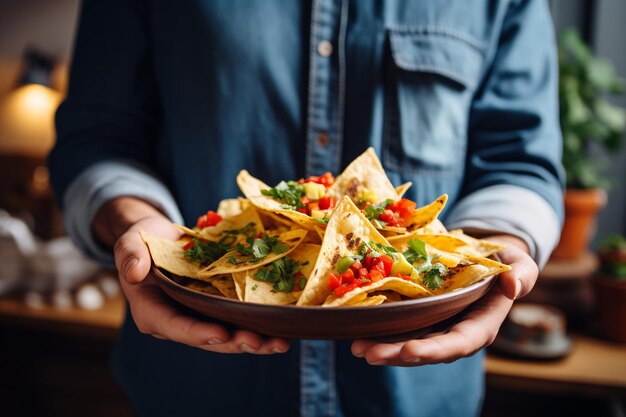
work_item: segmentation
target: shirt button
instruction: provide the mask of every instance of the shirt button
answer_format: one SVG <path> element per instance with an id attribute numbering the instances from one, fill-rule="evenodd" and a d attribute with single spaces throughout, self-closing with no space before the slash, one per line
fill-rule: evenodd
<path id="1" fill-rule="evenodd" d="M 322 147 L 326 147 L 329 143 L 330 141 L 328 133 L 324 132 L 320 133 L 319 132 L 317 139 L 318 144 Z"/>
<path id="2" fill-rule="evenodd" d="M 317 46 L 317 51 L 321 57 L 328 57 L 332 55 L 333 49 L 332 43 L 326 40 L 322 40 L 324 41 L 319 42 Z"/>

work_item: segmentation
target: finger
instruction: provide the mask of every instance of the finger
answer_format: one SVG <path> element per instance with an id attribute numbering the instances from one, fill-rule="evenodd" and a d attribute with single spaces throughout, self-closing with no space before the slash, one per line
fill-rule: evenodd
<path id="1" fill-rule="evenodd" d="M 138 231 L 133 230 L 129 230 L 117 241 L 114 247 L 114 253 L 116 266 L 122 279 L 129 283 L 135 284 L 141 282 L 149 273 L 151 265 L 151 260 L 149 252 Z"/>
<path id="2" fill-rule="evenodd" d="M 509 299 L 514 300 L 522 297 L 531 291 L 537 279 L 538 273 L 538 268 L 535 262 L 524 252 L 514 247 L 510 247 L 500 252 L 500 256 L 503 262 L 508 264 L 513 268 L 500 274 L 499 284 L 502 292 Z"/>
<path id="3" fill-rule="evenodd" d="M 474 310 L 465 316 L 463 321 L 452 327 L 444 334 L 440 334 L 423 339 L 409 341 L 405 343 L 398 358 L 407 363 L 418 363 L 422 364 L 448 362 L 471 355 L 482 348 L 492 343 L 512 304 L 511 300 L 504 296 L 500 291 L 496 290 L 487 295 Z"/>
<path id="4" fill-rule="evenodd" d="M 352 343 L 351 348 L 352 354 L 357 357 L 361 358 L 365 356 L 366 351 L 373 346 L 377 344 L 376 340 L 366 339 L 356 340 Z"/>
<path id="5" fill-rule="evenodd" d="M 228 342 L 230 338 L 228 331 L 223 327 L 219 325 L 181 314 L 170 302 L 162 292 L 158 286 L 152 284 L 148 281 L 138 285 L 130 285 L 121 279 L 121 285 L 124 292 L 129 301 L 132 316 L 139 330 L 144 334 L 159 335 L 167 339 L 193 346 L 217 345 Z"/>

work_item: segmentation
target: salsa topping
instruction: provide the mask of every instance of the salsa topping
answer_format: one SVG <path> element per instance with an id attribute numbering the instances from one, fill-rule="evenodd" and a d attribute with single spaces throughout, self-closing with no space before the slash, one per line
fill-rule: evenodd
<path id="1" fill-rule="evenodd" d="M 373 204 L 361 201 L 361 208 L 366 217 L 373 223 L 380 228 L 387 226 L 398 227 L 405 227 L 407 226 L 416 207 L 416 203 L 407 199 L 402 199 L 396 202 L 390 199 L 389 199 L 377 204 Z"/>
<path id="2" fill-rule="evenodd" d="M 302 291 L 307 281 L 305 277 L 300 270 L 302 266 L 308 265 L 308 262 L 301 263 L 292 259 L 288 255 L 275 261 L 267 266 L 262 268 L 254 274 L 254 279 L 266 282 L 273 284 L 273 291 L 289 293 L 295 291 Z"/>
<path id="3" fill-rule="evenodd" d="M 212 227 L 218 225 L 222 221 L 222 217 L 213 210 L 209 210 L 206 214 L 199 217 L 197 221 L 196 227 L 202 229 L 208 227 Z"/>
<path id="4" fill-rule="evenodd" d="M 262 194 L 272 198 L 283 203 L 282 208 L 296 211 L 306 214 L 323 223 L 327 223 L 328 215 L 328 211 L 334 209 L 337 203 L 336 198 L 326 195 L 326 191 L 335 181 L 334 177 L 329 171 L 321 176 L 312 176 L 306 179 L 301 179 L 297 181 L 281 181 L 279 184 L 272 188 L 261 190 Z"/>

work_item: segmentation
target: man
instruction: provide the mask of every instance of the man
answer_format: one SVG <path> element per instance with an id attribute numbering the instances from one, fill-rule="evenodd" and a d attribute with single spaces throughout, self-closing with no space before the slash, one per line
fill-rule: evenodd
<path id="1" fill-rule="evenodd" d="M 114 359 L 116 372 L 140 415 L 257 415 L 462 416 L 479 414 L 483 385 L 481 348 L 491 343 L 514 300 L 530 292 L 537 276 L 537 264 L 545 262 L 558 237 L 561 202 L 560 138 L 556 94 L 556 65 L 553 34 L 546 3 L 539 1 L 451 1 L 447 2 L 326 0 L 307 2 L 172 2 L 117 0 L 107 2 L 85 1 L 76 44 L 68 98 L 57 113 L 58 142 L 50 157 L 53 184 L 64 207 L 68 234 L 93 257 L 116 264 L 132 318 L 126 319 Z M 424 338 L 391 344 L 365 340 L 346 342 L 270 340 L 244 330 L 229 331 L 217 324 L 187 316 L 158 289 L 149 273 L 150 259 L 138 230 L 174 239 L 179 235 L 170 222 L 194 223 L 197 216 L 224 198 L 240 195 L 233 178 L 244 167 L 268 183 L 331 171 L 336 173 L 369 145 L 375 147 L 393 183 L 414 182 L 407 196 L 422 205 L 447 192 L 453 207 L 445 216 L 446 225 L 508 244 L 500 257 L 514 268 L 451 329 Z"/>

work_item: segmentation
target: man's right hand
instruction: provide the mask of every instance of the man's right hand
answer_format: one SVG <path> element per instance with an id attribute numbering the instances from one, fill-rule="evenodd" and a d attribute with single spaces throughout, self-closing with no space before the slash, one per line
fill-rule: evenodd
<path id="1" fill-rule="evenodd" d="M 173 301 L 160 289 L 151 273 L 151 260 L 149 252 L 140 235 L 141 230 L 153 235 L 174 240 L 180 237 L 180 231 L 161 213 L 148 203 L 132 197 L 120 197 L 105 204 L 97 213 L 92 224 L 93 233 L 106 245 L 114 246 L 114 254 L 122 289 L 128 301 L 133 319 L 140 332 L 162 339 L 169 340 L 210 351 L 225 353 L 242 353 L 269 354 L 286 352 L 289 347 L 289 342 L 282 339 L 265 339 L 261 336 L 250 331 L 236 330 L 230 333 L 223 326 L 186 315 L 179 311 Z"/>

